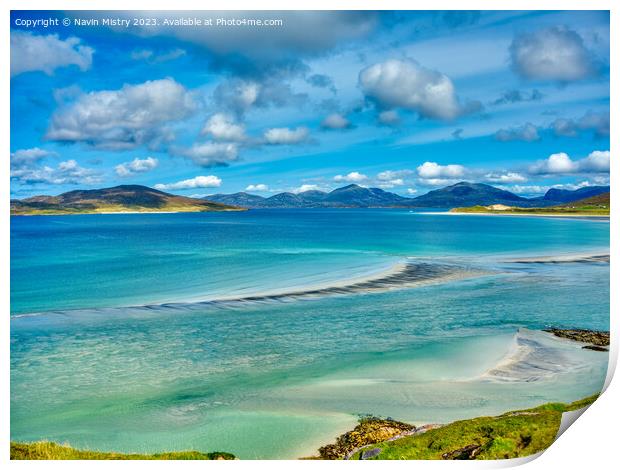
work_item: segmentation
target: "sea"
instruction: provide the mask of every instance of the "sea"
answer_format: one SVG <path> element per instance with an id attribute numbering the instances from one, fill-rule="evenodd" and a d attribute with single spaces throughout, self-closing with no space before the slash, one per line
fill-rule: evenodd
<path id="1" fill-rule="evenodd" d="M 551 402 L 569 402 L 600 392 L 605 380 L 609 354 L 591 350 L 543 331 L 546 327 L 609 330 L 609 219 L 475 215 L 389 209 L 259 209 L 240 212 L 12 216 L 11 221 L 11 385 L 11 439 L 17 441 L 49 440 L 91 450 L 150 453 L 175 450 L 228 451 L 243 459 L 288 459 L 316 455 L 318 448 L 354 426 L 362 415 L 388 417 L 418 425 L 492 415 Z"/>

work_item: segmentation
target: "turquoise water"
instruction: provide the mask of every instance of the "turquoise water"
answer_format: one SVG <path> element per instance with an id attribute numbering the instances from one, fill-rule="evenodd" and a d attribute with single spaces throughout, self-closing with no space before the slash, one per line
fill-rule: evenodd
<path id="1" fill-rule="evenodd" d="M 604 262 L 518 263 L 519 258 L 609 252 L 609 225 L 607 221 L 524 217 L 457 216 L 385 210 L 258 210 L 241 213 L 91 215 L 55 217 L 11 217 L 11 439 L 22 440 L 47 439 L 93 449 L 125 451 L 228 450 L 243 458 L 293 458 L 309 454 L 355 424 L 358 414 L 370 413 L 418 423 L 444 422 L 549 402 L 576 400 L 601 389 L 607 366 L 607 354 L 584 350 L 577 344 L 560 340 L 538 331 L 546 326 L 609 329 L 609 264 Z M 404 263 L 428 266 L 429 279 L 386 288 L 327 291 L 316 289 L 347 286 L 365 277 L 377 279 Z M 434 277 L 433 265 L 455 268 L 452 278 Z M 313 291 L 308 297 L 286 294 Z"/>

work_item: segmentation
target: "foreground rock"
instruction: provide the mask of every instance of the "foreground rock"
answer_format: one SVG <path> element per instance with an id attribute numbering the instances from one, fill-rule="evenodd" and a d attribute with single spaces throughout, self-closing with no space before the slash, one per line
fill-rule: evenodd
<path id="1" fill-rule="evenodd" d="M 329 444 L 320 448 L 319 453 L 321 459 L 332 460 L 342 459 L 355 450 L 367 445 L 389 440 L 389 439 L 407 432 L 415 431 L 415 426 L 405 423 L 388 419 L 381 419 L 372 417 L 361 419 L 359 424 L 352 430 L 338 437 L 335 444 Z M 377 454 L 366 455 L 366 459 Z"/>
<path id="2" fill-rule="evenodd" d="M 553 328 L 549 329 L 545 329 L 544 331 L 551 333 L 557 337 L 568 339 L 584 343 L 588 343 L 588 345 L 582 348 L 598 351 L 607 351 L 609 350 L 605 347 L 610 345 L 610 333 L 605 331 L 600 331 L 580 329 L 560 329 Z"/>

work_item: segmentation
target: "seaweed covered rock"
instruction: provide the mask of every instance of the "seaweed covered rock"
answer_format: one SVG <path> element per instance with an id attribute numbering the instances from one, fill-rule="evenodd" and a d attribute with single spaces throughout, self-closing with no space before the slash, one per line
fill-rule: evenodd
<path id="1" fill-rule="evenodd" d="M 322 459 L 332 460 L 341 459 L 354 450 L 367 445 L 385 441 L 397 435 L 407 432 L 415 430 L 415 426 L 405 423 L 388 419 L 383 419 L 371 417 L 361 419 L 359 423 L 354 429 L 343 434 L 337 438 L 336 443 L 324 446 L 319 449 L 319 454 Z"/>
<path id="2" fill-rule="evenodd" d="M 551 333 L 557 337 L 568 339 L 600 347 L 609 346 L 610 342 L 610 334 L 606 331 L 600 331 L 581 329 L 563 329 L 551 328 L 543 330 L 550 333 Z M 591 350 L 595 348 L 587 348 Z M 602 349 L 594 349 L 598 351 Z"/>

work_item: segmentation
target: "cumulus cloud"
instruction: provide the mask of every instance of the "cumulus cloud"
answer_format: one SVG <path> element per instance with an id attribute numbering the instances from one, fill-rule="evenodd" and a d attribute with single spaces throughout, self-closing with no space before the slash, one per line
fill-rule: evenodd
<path id="1" fill-rule="evenodd" d="M 505 142 L 510 141 L 517 141 L 517 140 L 529 142 L 536 141 L 540 139 L 537 128 L 531 123 L 527 123 L 522 126 L 506 129 L 502 129 L 498 130 L 495 134 L 495 139 L 499 141 Z"/>
<path id="2" fill-rule="evenodd" d="M 41 166 L 29 164 L 18 167 L 13 167 L 10 172 L 11 179 L 22 184 L 72 184 L 87 185 L 99 183 L 101 180 L 99 173 L 93 170 L 81 167 L 76 160 L 67 160 L 59 163 L 55 168 L 47 165 Z"/>
<path id="3" fill-rule="evenodd" d="M 368 177 L 365 175 L 356 171 L 349 173 L 345 175 L 337 175 L 333 178 L 335 182 L 340 182 L 359 183 L 367 181 Z"/>
<path id="4" fill-rule="evenodd" d="M 417 189 L 413 188 L 407 188 L 407 194 L 410 195 L 414 195 L 418 193 Z"/>
<path id="5" fill-rule="evenodd" d="M 519 173 L 515 172 L 508 172 L 500 173 L 492 172 L 486 174 L 484 178 L 488 182 L 504 184 L 515 183 L 523 183 L 529 180 L 525 176 Z"/>
<path id="6" fill-rule="evenodd" d="M 11 75 L 13 76 L 24 72 L 41 71 L 51 76 L 57 68 L 73 65 L 77 66 L 80 70 L 85 71 L 91 67 L 94 49 L 82 44 L 81 38 L 71 37 L 61 40 L 57 34 L 49 35 L 36 35 L 29 32 L 19 31 L 12 31 L 10 48 L 11 58 Z"/>
<path id="7" fill-rule="evenodd" d="M 181 156 L 190 160 L 199 166 L 203 167 L 226 166 L 230 163 L 238 159 L 238 145 L 234 143 L 218 143 L 209 141 L 204 143 L 198 143 L 188 148 L 182 148 L 176 147 L 171 149 L 171 153 L 177 156 Z"/>
<path id="8" fill-rule="evenodd" d="M 120 164 L 115 167 L 115 172 L 118 176 L 123 177 L 131 176 L 138 173 L 144 173 L 149 171 L 157 167 L 159 162 L 156 158 L 148 157 L 144 159 L 136 158 L 129 162 L 125 162 Z"/>
<path id="9" fill-rule="evenodd" d="M 172 134 L 166 124 L 186 118 L 196 109 L 196 103 L 190 92 L 171 78 L 149 81 L 137 85 L 124 85 L 120 90 L 109 90 L 92 92 L 80 95 L 76 100 L 61 107 L 53 113 L 46 138 L 50 140 L 69 142 L 82 142 L 96 147 L 117 150 L 129 149 L 145 143 L 152 147 L 172 139 Z"/>
<path id="10" fill-rule="evenodd" d="M 555 174 L 590 173 L 604 173 L 609 172 L 610 166 L 610 151 L 593 151 L 586 157 L 576 161 L 571 159 L 566 153 L 562 152 L 550 155 L 547 159 L 539 161 L 529 167 L 528 171 L 532 174 L 548 175 Z"/>
<path id="11" fill-rule="evenodd" d="M 580 131 L 593 131 L 596 136 L 600 137 L 609 136 L 610 132 L 610 118 L 609 113 L 600 113 L 588 112 L 580 118 L 576 119 L 558 118 L 550 125 L 556 136 L 575 137 L 579 135 Z"/>
<path id="12" fill-rule="evenodd" d="M 351 122 L 345 117 L 339 113 L 332 113 L 325 118 L 321 123 L 321 127 L 328 129 L 346 129 L 351 127 Z"/>
<path id="13" fill-rule="evenodd" d="M 162 184 L 156 184 L 154 187 L 159 190 L 178 190 L 204 188 L 221 187 L 222 180 L 218 177 L 213 175 L 207 176 L 197 176 L 193 178 L 180 181 L 174 183 Z"/>
<path id="14" fill-rule="evenodd" d="M 222 113 L 217 113 L 210 117 L 202 129 L 202 134 L 211 136 L 215 140 L 219 141 L 240 142 L 246 140 L 245 127 L 241 124 L 236 123 L 233 116 Z"/>
<path id="15" fill-rule="evenodd" d="M 260 183 L 262 184 L 252 184 L 248 185 L 245 189 L 247 191 L 251 191 L 264 192 L 269 190 L 269 189 L 268 185 L 264 184 Z"/>
<path id="16" fill-rule="evenodd" d="M 581 171 L 598 172 L 609 172 L 610 168 L 610 151 L 592 151 L 586 158 L 579 161 L 578 163 Z"/>
<path id="17" fill-rule="evenodd" d="M 267 144 L 274 145 L 289 145 L 301 143 L 307 140 L 309 136 L 309 129 L 306 127 L 298 127 L 294 129 L 288 128 L 274 128 L 266 130 L 264 134 L 264 140 Z"/>
<path id="18" fill-rule="evenodd" d="M 402 108 L 417 112 L 423 117 L 446 120 L 452 119 L 464 112 L 464 108 L 459 104 L 452 81 L 445 75 L 439 72 L 425 68 L 412 59 L 397 60 L 393 59 L 372 65 L 362 70 L 359 75 L 359 84 L 365 96 L 374 101 L 383 109 Z"/>
<path id="19" fill-rule="evenodd" d="M 463 177 L 465 173 L 465 167 L 456 164 L 444 165 L 440 165 L 434 162 L 426 162 L 416 168 L 419 177 L 425 179 L 451 179 Z"/>
<path id="20" fill-rule="evenodd" d="M 521 34 L 514 39 L 510 47 L 510 55 L 513 69 L 523 78 L 534 80 L 548 80 L 564 82 L 579 80 L 595 75 L 598 68 L 596 59 L 592 52 L 587 49 L 581 36 L 576 32 L 566 27 L 557 26 L 530 33 Z"/>

